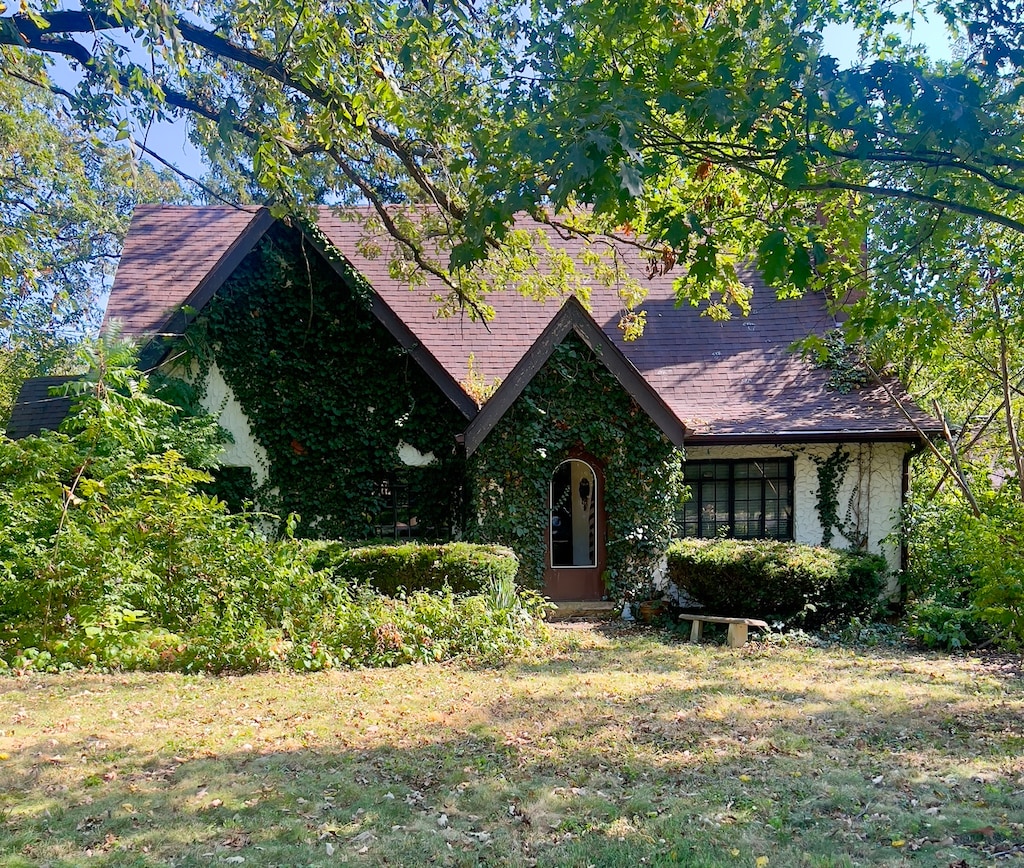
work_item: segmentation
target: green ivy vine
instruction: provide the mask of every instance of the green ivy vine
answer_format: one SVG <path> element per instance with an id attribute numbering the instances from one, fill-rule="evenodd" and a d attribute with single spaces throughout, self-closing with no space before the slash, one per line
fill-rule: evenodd
<path id="1" fill-rule="evenodd" d="M 844 332 L 838 327 L 825 333 L 818 341 L 816 352 L 816 365 L 829 371 L 828 388 L 842 394 L 846 394 L 862 387 L 870 381 L 859 349 L 847 342 Z"/>
<path id="2" fill-rule="evenodd" d="M 675 514 L 682 495 L 681 455 L 580 338 L 571 334 L 556 350 L 469 461 L 476 494 L 477 537 L 513 547 L 521 561 L 520 581 L 538 589 L 543 586 L 548 510 L 549 479 L 560 462 L 574 454 L 588 453 L 603 462 L 605 478 L 605 504 L 608 517 L 608 566 L 605 580 L 610 598 L 635 599 L 643 593 L 673 534 Z"/>
<path id="3" fill-rule="evenodd" d="M 818 488 L 816 495 L 816 507 L 822 529 L 822 546 L 830 547 L 836 528 L 845 536 L 844 526 L 838 512 L 839 506 L 838 493 L 854 458 L 838 445 L 828 457 L 810 456 L 817 466 Z"/>
<path id="4" fill-rule="evenodd" d="M 269 479 L 256 494 L 261 506 L 283 516 L 296 512 L 302 519 L 297 529 L 302 536 L 360 539 L 373 536 L 390 502 L 381 489 L 399 473 L 412 501 L 420 506 L 417 514 L 422 536 L 448 537 L 464 523 L 463 498 L 464 464 L 454 440 L 466 421 L 371 313 L 369 291 L 355 273 L 343 279 L 297 231 L 280 225 L 272 229 L 223 286 L 191 328 L 187 339 L 204 375 L 215 360 L 250 421 L 253 435 L 267 451 Z M 437 458 L 427 467 L 402 467 L 397 454 L 401 441 Z"/>

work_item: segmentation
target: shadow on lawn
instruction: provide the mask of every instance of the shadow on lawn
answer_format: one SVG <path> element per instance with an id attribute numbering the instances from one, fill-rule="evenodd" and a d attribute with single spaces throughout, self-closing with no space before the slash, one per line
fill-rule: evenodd
<path id="1" fill-rule="evenodd" d="M 677 863 L 686 851 L 701 865 L 702 853 L 721 854 L 736 842 L 778 855 L 777 865 L 800 854 L 843 850 L 869 863 L 897 837 L 920 841 L 911 862 L 925 865 L 966 829 L 998 826 L 989 837 L 1024 822 L 1019 708 L 1010 703 L 979 709 L 969 695 L 907 699 L 820 686 L 804 691 L 746 684 L 727 673 L 694 672 L 688 685 L 645 687 L 642 677 L 615 690 L 587 670 L 569 685 L 560 661 L 514 668 L 543 678 L 512 679 L 506 692 L 482 708 L 465 702 L 443 721 L 423 725 L 411 746 L 369 736 L 375 713 L 370 707 L 360 733 L 339 719 L 340 731 L 305 747 L 286 750 L 229 750 L 211 755 L 140 754 L 127 733 L 101 743 L 94 738 L 41 740 L 5 761 L 0 864 L 183 866 L 221 864 L 335 865 L 341 857 L 370 864 L 520 865 Z M 666 661 L 648 648 L 646 674 L 663 674 Z M 906 689 L 928 682 L 926 672 L 902 673 Z M 85 679 L 62 683 L 68 692 L 93 689 Z M 989 768 L 983 776 L 972 774 L 974 759 Z"/>

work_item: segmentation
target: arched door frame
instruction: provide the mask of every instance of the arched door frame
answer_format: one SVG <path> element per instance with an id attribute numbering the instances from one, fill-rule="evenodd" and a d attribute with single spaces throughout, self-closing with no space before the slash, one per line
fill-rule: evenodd
<path id="1" fill-rule="evenodd" d="M 594 456 L 574 450 L 555 466 L 549 478 L 547 502 L 547 527 L 545 537 L 545 593 L 553 600 L 593 601 L 602 599 L 605 595 L 603 576 L 607 560 L 606 550 L 607 524 L 604 502 L 604 467 Z M 556 563 L 554 484 L 556 475 L 563 466 L 571 462 L 579 462 L 586 467 L 592 480 L 592 490 L 589 494 L 592 504 L 593 522 L 588 534 L 588 549 L 593 542 L 593 553 L 587 564 Z M 570 497 L 575 493 L 570 480 Z M 568 518 L 572 521 L 571 509 Z"/>

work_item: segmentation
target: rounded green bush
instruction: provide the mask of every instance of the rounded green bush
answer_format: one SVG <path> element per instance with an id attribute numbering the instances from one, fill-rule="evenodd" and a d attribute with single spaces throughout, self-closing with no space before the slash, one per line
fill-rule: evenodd
<path id="1" fill-rule="evenodd" d="M 388 596 L 419 591 L 438 592 L 447 587 L 456 594 L 477 593 L 496 582 L 514 581 L 519 567 L 518 559 L 511 549 L 501 546 L 457 542 L 431 545 L 414 543 L 363 546 L 354 548 L 340 542 L 310 543 L 314 551 L 312 562 L 314 569 L 325 571 L 339 584 L 355 588 L 366 587 Z"/>
<path id="2" fill-rule="evenodd" d="M 765 540 L 706 540 L 689 539 L 674 541 L 667 552 L 670 579 L 703 604 L 711 614 L 732 617 L 754 617 L 806 628 L 815 628 L 868 614 L 878 608 L 885 585 L 886 563 L 880 556 L 791 543 Z"/>

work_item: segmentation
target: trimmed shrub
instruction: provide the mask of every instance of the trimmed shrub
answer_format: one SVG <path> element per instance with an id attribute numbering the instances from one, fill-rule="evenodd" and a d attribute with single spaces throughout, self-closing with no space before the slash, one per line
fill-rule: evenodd
<path id="1" fill-rule="evenodd" d="M 461 543 L 429 545 L 415 543 L 374 545 L 351 548 L 340 542 L 315 542 L 309 544 L 314 553 L 312 561 L 314 569 L 327 571 L 338 584 L 354 588 L 366 587 L 386 596 L 422 591 L 437 592 L 448 589 L 457 594 L 475 594 L 497 582 L 514 581 L 519 565 L 515 553 L 504 546 Z"/>
<path id="2" fill-rule="evenodd" d="M 700 602 L 713 614 L 732 617 L 752 617 L 781 621 L 790 626 L 814 628 L 868 614 L 877 609 L 885 586 L 886 562 L 879 556 L 776 541 L 708 540 L 687 539 L 674 541 L 667 553 L 670 579 Z"/>

